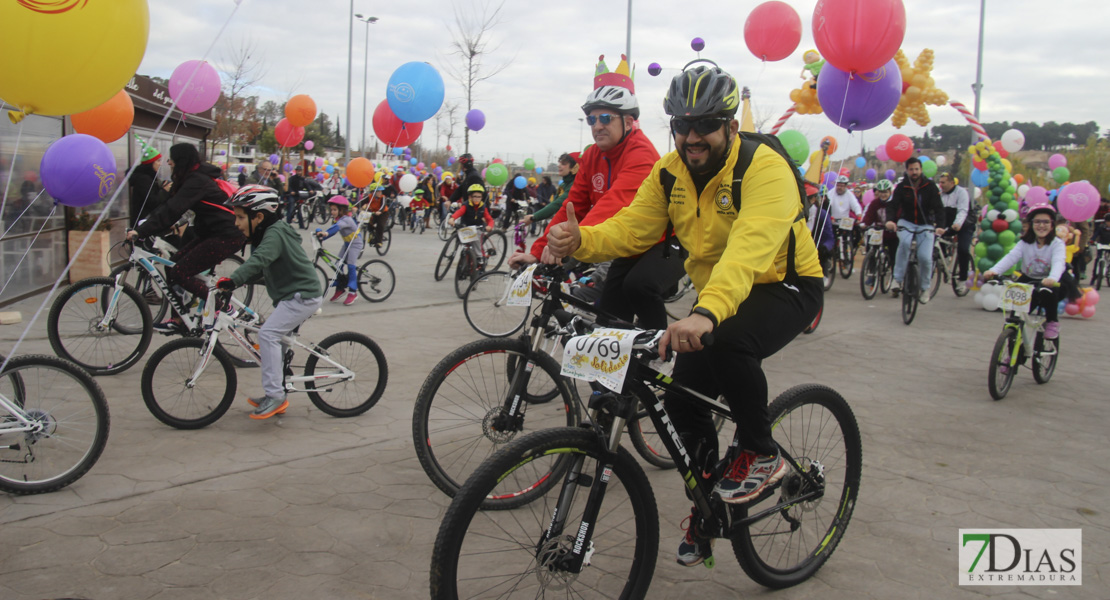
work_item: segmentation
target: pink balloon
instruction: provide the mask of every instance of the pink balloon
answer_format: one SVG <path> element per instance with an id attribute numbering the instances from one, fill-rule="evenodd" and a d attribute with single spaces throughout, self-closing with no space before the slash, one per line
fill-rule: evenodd
<path id="1" fill-rule="evenodd" d="M 283 118 L 275 127 L 274 133 L 276 141 L 283 147 L 291 147 L 300 143 L 305 134 L 305 127 L 293 127 L 287 118 Z"/>
<path id="2" fill-rule="evenodd" d="M 874 200 L 875 196 L 873 189 L 869 189 L 864 192 L 862 199 L 862 206 L 866 209 L 867 206 Z"/>
<path id="3" fill-rule="evenodd" d="M 315 165 L 317 169 L 323 168 L 325 161 L 323 157 L 317 157 L 315 160 Z"/>
<path id="4" fill-rule="evenodd" d="M 1099 292 L 1093 289 L 1088 289 L 1084 296 L 1084 299 L 1087 306 L 1096 306 L 1100 298 Z"/>
<path id="5" fill-rule="evenodd" d="M 1096 310 L 1094 306 L 1087 306 L 1081 311 L 1081 315 L 1085 318 L 1092 318 L 1095 314 Z"/>
<path id="6" fill-rule="evenodd" d="M 1036 186 L 1029 189 L 1027 192 L 1024 200 L 1027 205 L 1032 206 L 1048 203 L 1048 192 L 1044 187 Z"/>
<path id="7" fill-rule="evenodd" d="M 1065 306 L 1065 313 L 1069 315 L 1074 316 L 1080 313 L 1080 309 L 1078 304 L 1069 302 Z"/>
<path id="8" fill-rule="evenodd" d="M 1066 167 L 1067 163 L 1066 157 L 1059 153 L 1051 155 L 1048 162 L 1050 171 L 1060 167 Z"/>
<path id="9" fill-rule="evenodd" d="M 187 113 L 199 113 L 207 111 L 213 107 L 218 99 L 221 91 L 221 83 L 219 75 L 213 66 L 205 61 L 191 60 L 183 63 L 174 70 L 170 78 L 168 87 L 170 95 L 176 102 L 177 109 Z"/>
<path id="10" fill-rule="evenodd" d="M 789 4 L 776 0 L 771 0 L 756 7 L 749 15 L 744 26 L 744 39 L 749 50 L 758 58 L 765 61 L 778 61 L 789 57 L 797 48 L 802 36 L 802 23 L 797 13 Z"/>
<path id="11" fill-rule="evenodd" d="M 311 140 L 304 142 L 304 146 L 306 150 L 311 151 L 314 147 L 314 142 Z"/>
<path id="12" fill-rule="evenodd" d="M 875 155 L 878 160 L 883 161 L 889 161 L 889 156 L 887 152 L 885 144 L 878 146 L 875 150 Z"/>
<path id="13" fill-rule="evenodd" d="M 842 71 L 864 73 L 879 69 L 892 59 L 902 44 L 906 28 L 906 13 L 902 0 L 818 0 L 812 19 L 812 30 L 817 48 L 824 59 Z"/>
<path id="14" fill-rule="evenodd" d="M 1059 213 L 1069 220 L 1075 222 L 1082 222 L 1093 217 L 1097 211 L 1100 200 L 1099 191 L 1086 180 L 1068 184 L 1060 190 L 1057 196 L 1057 202 Z"/>

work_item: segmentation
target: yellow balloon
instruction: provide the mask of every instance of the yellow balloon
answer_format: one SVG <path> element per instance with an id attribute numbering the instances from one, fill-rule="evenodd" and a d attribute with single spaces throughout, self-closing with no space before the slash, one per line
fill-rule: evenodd
<path id="1" fill-rule="evenodd" d="M 1004 157 L 1001 161 L 1001 162 L 1006 169 L 1007 172 L 1011 172 L 1012 174 L 1013 169 L 1011 161 L 1005 158 Z"/>
<path id="2" fill-rule="evenodd" d="M 18 110 L 8 116 L 16 123 L 24 116 L 19 112 L 49 115 L 67 115 L 91 109 L 102 104 L 119 92 L 135 73 L 145 53 L 149 31 L 149 12 L 147 0 L 54 0 L 50 2 L 10 1 L 0 5 L 0 98 Z"/>

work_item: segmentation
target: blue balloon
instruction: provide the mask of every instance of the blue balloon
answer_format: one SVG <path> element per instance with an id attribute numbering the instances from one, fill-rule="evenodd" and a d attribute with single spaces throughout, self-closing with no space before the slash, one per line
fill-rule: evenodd
<path id="1" fill-rule="evenodd" d="M 393 153 L 398 156 L 402 156 L 404 149 L 399 147 L 395 147 L 394 149 L 393 147 Z"/>
<path id="2" fill-rule="evenodd" d="M 931 160 L 929 156 L 922 155 L 918 157 L 919 159 L 922 163 L 927 162 Z"/>
<path id="3" fill-rule="evenodd" d="M 415 158 L 410 158 L 409 162 L 411 163 L 409 164 L 414 166 L 417 165 L 419 161 Z"/>
<path id="4" fill-rule="evenodd" d="M 525 188 L 527 184 L 527 180 L 522 176 L 517 176 L 513 181 L 514 185 L 517 189 L 521 189 Z"/>
<path id="5" fill-rule="evenodd" d="M 328 165 L 325 170 L 327 172 L 326 173 L 330 174 L 334 173 L 334 168 L 332 165 Z"/>
<path id="6" fill-rule="evenodd" d="M 863 168 L 866 164 L 866 159 L 863 157 L 858 157 L 855 161 L 855 166 L 858 168 Z"/>
<path id="7" fill-rule="evenodd" d="M 443 104 L 445 93 L 444 82 L 437 70 L 428 63 L 413 61 L 402 65 L 395 70 L 389 80 L 387 90 L 387 99 L 389 107 L 400 120 L 406 123 L 418 123 L 433 117 Z"/>
<path id="8" fill-rule="evenodd" d="M 538 174 L 542 174 L 543 172 L 543 168 L 541 167 L 537 167 L 536 166 L 535 171 Z"/>

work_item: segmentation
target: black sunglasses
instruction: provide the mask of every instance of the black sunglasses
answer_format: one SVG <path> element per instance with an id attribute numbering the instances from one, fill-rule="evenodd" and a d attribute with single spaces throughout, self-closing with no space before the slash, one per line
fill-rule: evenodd
<path id="1" fill-rule="evenodd" d="M 731 119 L 720 117 L 716 118 L 706 118 L 694 120 L 688 120 L 673 118 L 671 121 L 671 128 L 674 133 L 678 135 L 688 135 L 692 129 L 700 136 L 705 136 L 711 134 L 721 128 L 724 124 L 728 123 Z"/>
<path id="2" fill-rule="evenodd" d="M 586 123 L 591 126 L 595 125 L 599 120 L 603 126 L 611 123 L 612 119 L 619 118 L 619 115 L 615 115 L 606 113 L 595 116 L 593 115 L 586 115 Z"/>

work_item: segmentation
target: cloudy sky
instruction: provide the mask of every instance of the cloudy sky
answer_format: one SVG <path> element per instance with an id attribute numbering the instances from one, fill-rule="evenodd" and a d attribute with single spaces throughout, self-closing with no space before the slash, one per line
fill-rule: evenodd
<path id="1" fill-rule="evenodd" d="M 629 0 L 565 0 L 558 2 L 507 0 L 491 36 L 489 64 L 510 63 L 503 71 L 477 87 L 474 105 L 487 115 L 487 127 L 471 134 L 471 151 L 482 160 L 497 156 L 518 162 L 533 156 L 539 164 L 591 141 L 579 108 L 592 86 L 593 69 L 600 53 L 614 70 L 625 47 Z M 237 45 L 253 44 L 265 73 L 254 93 L 279 102 L 298 92 L 313 96 L 321 110 L 346 122 L 349 0 L 243 0 L 233 15 L 235 0 L 151 1 L 151 39 L 139 73 L 167 77 L 181 61 L 203 57 L 225 22 L 231 19 L 208 59 L 224 68 Z M 1110 81 L 1101 52 L 1110 5 L 1101 0 L 1062 0 L 1056 3 L 1028 0 L 987 2 L 981 121 L 1098 122 L 1103 131 L 1110 127 Z M 790 106 L 789 91 L 799 86 L 803 52 L 814 46 L 810 20 L 817 0 L 789 0 L 803 21 L 803 37 L 799 48 L 785 61 L 763 64 L 747 50 L 742 33 L 745 19 L 758 2 L 705 0 L 690 4 L 666 0 L 633 0 L 631 46 L 642 125 L 662 154 L 669 146 L 662 100 L 671 77 L 696 55 L 689 43 L 698 36 L 707 43 L 700 56 L 712 59 L 751 89 L 756 116 L 772 123 Z M 428 61 L 444 75 L 448 100 L 465 105 L 464 88 L 449 76 L 447 66 L 459 63 L 450 53 L 455 8 L 481 7 L 482 0 L 429 0 L 403 3 L 353 0 L 354 12 L 380 18 L 373 26 L 355 22 L 351 138 L 357 144 L 362 135 L 363 67 L 367 67 L 368 114 L 383 99 L 391 72 L 407 61 Z M 978 0 L 904 0 L 909 20 L 903 47 L 912 61 L 924 47 L 935 50 L 934 80 L 951 97 L 972 106 L 979 21 Z M 787 126 L 803 131 L 813 144 L 823 135 L 836 135 L 842 148 L 834 158 L 855 157 L 861 141 L 872 149 L 897 130 L 888 125 L 850 135 L 820 114 L 793 118 Z M 950 107 L 929 107 L 932 124 L 962 124 L 962 118 Z M 428 121 L 420 141 L 426 146 L 446 145 L 446 122 L 437 141 L 435 121 Z M 647 67 L 653 61 L 665 67 L 660 77 L 648 76 Z M 918 136 L 924 130 L 911 121 L 901 132 Z M 363 61 L 367 29 L 370 35 L 368 64 Z M 462 148 L 460 124 L 452 146 Z"/>

